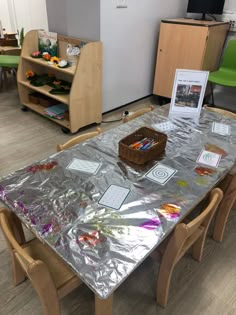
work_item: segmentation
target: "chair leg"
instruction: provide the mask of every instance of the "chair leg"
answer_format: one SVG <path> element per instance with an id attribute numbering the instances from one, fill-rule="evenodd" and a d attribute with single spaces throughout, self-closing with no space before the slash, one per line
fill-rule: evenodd
<path id="1" fill-rule="evenodd" d="M 214 97 L 214 90 L 213 83 L 210 83 L 211 89 L 211 98 L 212 100 L 211 105 L 214 106 L 215 106 Z"/>
<path id="2" fill-rule="evenodd" d="M 112 315 L 112 314 L 113 296 L 114 295 L 112 295 L 106 299 L 105 300 L 101 300 L 96 294 L 95 296 L 95 315 Z"/>
<path id="3" fill-rule="evenodd" d="M 213 239 L 218 242 L 222 242 L 226 225 L 230 211 L 222 211 L 222 208 L 217 214 L 214 226 L 213 235 Z M 229 208 L 228 210 L 230 210 Z"/>
<path id="4" fill-rule="evenodd" d="M 13 225 L 14 235 L 17 241 L 20 245 L 24 244 L 26 240 L 25 239 L 24 231 L 22 225 L 22 224 L 18 217 L 12 212 L 10 212 L 11 218 L 12 218 L 12 222 L 14 223 Z"/>
<path id="5" fill-rule="evenodd" d="M 15 287 L 24 281 L 25 281 L 26 277 L 26 273 L 25 272 L 18 261 L 13 252 L 11 252 L 12 268 L 13 276 L 13 280 Z"/>
<path id="6" fill-rule="evenodd" d="M 193 244 L 192 249 L 192 257 L 196 260 L 200 262 L 201 262 L 203 254 L 204 244 L 205 246 L 205 241 L 207 233 L 207 229 L 205 229 L 205 230 L 195 243 Z"/>
<path id="7" fill-rule="evenodd" d="M 9 249 L 11 258 L 12 266 L 13 281 L 15 286 L 23 282 L 26 278 L 26 273 L 19 262 L 19 260 L 17 259 L 15 251 L 12 248 L 8 241 L 8 245 Z M 7 216 L 8 214 L 11 223 L 11 227 L 15 238 L 19 244 L 23 244 L 25 243 L 25 239 L 23 230 L 22 225 L 20 221 L 16 215 L 12 212 L 11 211 L 7 211 Z"/>
<path id="8" fill-rule="evenodd" d="M 5 85 L 6 86 L 7 86 L 7 82 L 8 78 L 7 77 L 7 68 L 3 67 L 2 70 L 3 68 L 3 73 L 4 81 L 3 81 Z"/>
<path id="9" fill-rule="evenodd" d="M 160 268 L 158 274 L 157 284 L 156 295 L 156 300 L 159 305 L 163 307 L 166 307 L 168 299 L 169 291 L 170 284 L 175 264 L 174 260 L 172 261 L 171 262 L 168 256 L 164 254 L 164 255 L 161 262 Z"/>
<path id="10" fill-rule="evenodd" d="M 0 76 L 0 89 L 4 88 L 3 87 L 3 69 L 2 67 L 1 67 L 0 71 L 1 69 Z"/>

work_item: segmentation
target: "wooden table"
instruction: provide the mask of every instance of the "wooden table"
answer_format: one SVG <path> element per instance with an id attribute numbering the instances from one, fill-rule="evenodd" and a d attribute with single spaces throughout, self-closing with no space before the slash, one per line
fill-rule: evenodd
<path id="1" fill-rule="evenodd" d="M 157 128 L 159 123 L 168 123 L 168 108 L 164 107 L 146 114 L 136 119 L 104 133 L 72 148 L 53 155 L 46 159 L 35 163 L 7 176 L 0 181 L 0 198 L 40 240 L 46 243 L 71 266 L 85 284 L 91 288 L 96 295 L 96 314 L 112 314 L 112 295 L 114 291 L 145 259 L 163 240 L 173 229 L 177 223 L 183 219 L 229 171 L 235 162 L 236 150 L 236 121 L 213 113 L 203 111 L 199 122 L 181 118 L 170 121 L 174 124 L 175 129 L 167 130 L 168 140 L 165 153 L 159 160 L 153 161 L 143 167 L 131 165 L 118 158 L 118 144 L 119 140 L 142 126 Z M 199 165 L 196 161 L 202 149 L 209 149 L 224 152 L 218 167 L 213 169 L 212 175 L 200 176 L 196 169 Z M 110 185 L 117 185 L 129 190 L 129 193 L 119 210 L 102 205 L 101 198 Z M 176 172 L 163 186 L 150 180 L 145 176 L 158 162 L 163 169 L 159 171 L 159 179 L 166 174 L 163 165 L 176 170 Z M 178 216 L 174 218 L 168 218 L 162 215 L 160 211 L 162 204 L 177 204 L 181 210 Z M 81 171 L 76 170 L 76 164 L 80 166 L 82 162 L 75 159 L 93 161 L 99 163 L 96 174 L 89 174 L 89 169 Z M 231 135 L 223 136 L 212 132 L 212 122 L 220 122 L 231 126 Z M 89 237 L 95 241 L 88 242 Z M 118 197 L 113 194 L 112 198 Z"/>
<path id="2" fill-rule="evenodd" d="M 8 51 L 13 50 L 17 50 L 21 51 L 21 48 L 20 47 L 8 46 L 0 46 L 0 54 L 7 54 Z"/>

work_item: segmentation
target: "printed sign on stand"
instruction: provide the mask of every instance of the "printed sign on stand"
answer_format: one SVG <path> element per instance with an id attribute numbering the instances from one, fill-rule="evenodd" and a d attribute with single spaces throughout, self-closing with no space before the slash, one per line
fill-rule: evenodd
<path id="1" fill-rule="evenodd" d="M 191 117 L 195 118 L 200 116 L 202 105 L 208 78 L 209 72 L 207 71 L 189 70 L 181 69 L 177 69 L 176 71 L 173 89 L 169 115 L 171 117 L 177 117 L 175 116 L 184 117 Z"/>

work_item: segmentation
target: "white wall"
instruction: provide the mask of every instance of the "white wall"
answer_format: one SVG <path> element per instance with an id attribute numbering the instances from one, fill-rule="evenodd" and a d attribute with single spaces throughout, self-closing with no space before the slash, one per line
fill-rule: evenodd
<path id="1" fill-rule="evenodd" d="M 48 30 L 48 26 L 46 6 L 46 0 L 32 0 L 34 1 L 28 0 L 0 0 L 0 19 L 2 22 L 3 27 L 5 27 L 7 32 L 17 32 L 17 28 L 19 31 L 23 26 L 25 33 L 30 30 L 35 29 L 39 29 L 44 28 L 42 29 Z"/>
<path id="2" fill-rule="evenodd" d="M 46 0 L 47 13 L 48 19 L 48 26 L 50 31 L 52 32 L 56 32 L 60 34 L 66 35 L 68 34 L 67 29 L 67 2 L 63 0 Z"/>
<path id="3" fill-rule="evenodd" d="M 69 0 L 67 3 L 67 23 L 68 21 L 67 30 L 69 35 L 77 37 L 92 40 L 99 40 L 100 36 L 100 0 L 88 0 L 84 1 L 77 1 L 73 3 L 73 6 L 69 5 Z"/>
<path id="4" fill-rule="evenodd" d="M 70 36 L 86 38 L 94 40 L 100 39 L 103 43 L 103 112 L 108 111 L 151 94 L 152 94 L 159 24 L 161 19 L 175 17 L 185 17 L 187 5 L 187 0 L 127 0 L 128 4 L 128 9 L 116 9 L 117 0 L 71 0 L 64 3 L 60 0 L 46 0 L 48 12 L 49 29 Z"/>
<path id="5" fill-rule="evenodd" d="M 62 34 L 79 38 L 93 40 L 100 40 L 100 0 L 73 1 L 55 0 L 47 0 L 47 5 L 48 19 L 49 27 L 50 31 L 54 31 Z"/>
<path id="6" fill-rule="evenodd" d="M 14 29 L 14 25 L 11 24 L 11 22 L 9 14 L 8 0 L 0 0 L 0 19 L 2 23 L 2 27 L 6 29 L 7 31 L 11 33 Z"/>
<path id="7" fill-rule="evenodd" d="M 225 0 L 224 10 L 228 10 L 236 12 L 236 1 L 234 0 Z"/>
<path id="8" fill-rule="evenodd" d="M 146 96 L 152 94 L 156 56 L 156 52 L 158 36 L 158 32 L 161 19 L 165 18 L 184 17 L 186 12 L 187 4 L 187 0 L 175 0 L 173 5 L 173 0 L 147 0 L 143 1 L 139 0 L 128 0 L 128 9 L 116 9 L 117 0 L 101 0 L 101 40 L 103 43 L 104 63 L 103 72 L 103 112 L 105 112 Z"/>
<path id="9" fill-rule="evenodd" d="M 43 29 L 48 30 L 47 12 L 46 7 L 46 1 L 44 0 L 24 0 L 18 1 L 16 0 L 14 1 L 17 20 L 17 23 L 18 29 L 21 29 L 23 26 L 25 30 L 25 33 L 30 30 L 35 29 Z"/>

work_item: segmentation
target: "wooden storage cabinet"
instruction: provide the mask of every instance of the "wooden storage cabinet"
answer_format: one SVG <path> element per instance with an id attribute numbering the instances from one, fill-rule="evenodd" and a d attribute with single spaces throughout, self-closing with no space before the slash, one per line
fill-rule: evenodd
<path id="1" fill-rule="evenodd" d="M 29 94 L 35 91 L 54 99 L 61 103 L 68 105 L 69 119 L 60 120 L 50 119 L 66 128 L 72 133 L 77 132 L 80 128 L 93 123 L 101 123 L 102 115 L 102 42 L 89 42 L 83 40 L 86 43 L 81 49 L 77 64 L 66 68 L 59 68 L 48 64 L 45 60 L 33 58 L 30 56 L 32 52 L 38 50 L 38 31 L 34 30 L 27 33 L 25 37 L 17 74 L 17 79 L 19 95 L 21 103 L 26 107 L 44 116 L 44 112 L 45 107 L 38 104 L 35 104 L 29 101 Z M 46 85 L 40 87 L 36 87 L 30 84 L 26 77 L 26 73 L 29 69 L 38 74 L 53 72 L 58 79 L 62 79 L 72 83 L 69 95 L 53 95 L 48 92 L 53 88 Z M 68 44 L 79 45 L 81 40 L 61 35 L 58 35 L 58 54 L 59 58 L 67 59 L 66 50 Z"/>
<path id="2" fill-rule="evenodd" d="M 154 83 L 153 94 L 169 98 L 171 98 L 176 68 L 177 69 L 205 70 L 212 71 L 217 69 L 218 67 L 224 44 L 229 27 L 229 23 L 210 21 L 200 21 L 189 19 L 169 19 L 161 22 L 156 64 Z"/>

